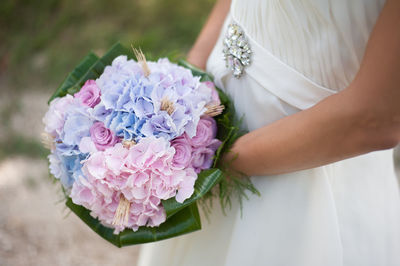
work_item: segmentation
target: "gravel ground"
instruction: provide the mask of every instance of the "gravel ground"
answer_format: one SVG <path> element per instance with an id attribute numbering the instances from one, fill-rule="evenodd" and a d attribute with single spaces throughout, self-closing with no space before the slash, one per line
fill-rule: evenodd
<path id="1" fill-rule="evenodd" d="M 47 162 L 42 160 L 18 157 L 5 160 L 0 163 L 0 266 L 14 266 L 37 265 L 47 266 L 64 265 L 135 265 L 139 247 L 134 246 L 118 249 L 101 238 L 90 229 L 72 213 L 66 209 L 64 203 L 58 201 L 63 198 L 58 184 L 53 184 L 52 180 L 48 177 Z"/>
<path id="2" fill-rule="evenodd" d="M 54 184 L 48 173 L 46 159 L 35 159 L 20 155 L 0 161 L 0 266 L 16 266 L 39 265 L 43 266 L 86 265 L 135 265 L 140 246 L 132 246 L 119 249 L 102 239 L 66 208 L 62 201 L 62 194 L 59 184 Z M 40 93 L 33 91 L 24 92 L 23 97 L 17 97 L 8 93 L 0 92 L 0 111 L 9 107 L 10 98 L 17 101 L 18 107 L 16 112 L 12 114 L 11 120 L 8 126 L 0 125 L 0 140 L 9 138 L 10 132 L 20 132 L 24 137 L 39 141 L 43 126 L 41 122 L 42 117 L 47 108 L 46 102 L 49 94 L 44 92 Z"/>

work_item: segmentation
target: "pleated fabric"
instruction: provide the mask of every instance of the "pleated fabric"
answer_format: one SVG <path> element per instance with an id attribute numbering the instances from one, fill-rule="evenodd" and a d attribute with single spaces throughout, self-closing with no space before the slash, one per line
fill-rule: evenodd
<path id="1" fill-rule="evenodd" d="M 276 266 L 391 266 L 400 265 L 400 200 L 398 184 L 394 169 L 392 149 L 371 153 L 320 167 L 281 175 L 252 177 L 252 181 L 261 193 L 261 197 L 253 196 L 244 202 L 242 218 L 236 203 L 226 216 L 222 214 L 217 203 L 208 222 L 203 216 L 203 229 L 198 232 L 169 240 L 143 245 L 139 260 L 139 266 L 159 265 L 190 266 L 202 265 L 229 266 L 257 266 L 261 265 Z M 383 5 L 383 1 L 375 0 L 285 0 L 238 0 L 232 2 L 231 10 L 227 17 L 219 39 L 207 62 L 207 70 L 214 75 L 216 84 L 229 94 L 239 115 L 243 117 L 243 126 L 249 130 L 253 130 L 300 111 L 311 107 L 323 99 L 347 87 L 358 71 L 370 33 Z M 246 68 L 240 80 L 235 78 L 222 60 L 223 41 L 228 23 L 237 23 L 243 28 L 253 52 L 251 65 Z"/>
<path id="2" fill-rule="evenodd" d="M 232 8 L 232 13 L 236 20 L 246 27 L 247 34 L 281 60 L 321 85 L 336 90 L 343 89 L 352 81 L 359 68 L 370 33 L 385 1 L 381 0 L 303 0 L 299 1 L 291 0 L 284 1 L 280 0 L 248 0 L 246 1 L 234 1 Z"/>

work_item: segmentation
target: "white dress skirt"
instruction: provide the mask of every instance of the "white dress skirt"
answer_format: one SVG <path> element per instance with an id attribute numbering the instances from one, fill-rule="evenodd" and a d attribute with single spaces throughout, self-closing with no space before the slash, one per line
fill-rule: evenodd
<path id="1" fill-rule="evenodd" d="M 168 240 L 142 245 L 138 266 L 257 266 L 261 265 L 276 266 L 330 266 L 391 266 L 400 265 L 400 201 L 398 183 L 394 170 L 392 150 L 385 150 L 364 155 L 315 168 L 281 175 L 252 177 L 252 181 L 261 193 L 261 197 L 255 196 L 244 202 L 242 218 L 236 204 L 225 217 L 216 205 L 209 223 L 203 218 L 203 230 Z M 216 84 L 227 92 L 234 102 L 238 114 L 244 116 L 244 125 L 249 130 L 254 130 L 289 115 L 311 107 L 324 98 L 347 87 L 358 71 L 369 36 L 385 1 L 375 0 L 239 0 L 233 2 L 219 39 L 207 62 L 207 70 L 214 75 Z M 223 43 L 228 24 L 234 22 L 242 27 L 252 50 L 252 64 L 245 68 L 243 75 L 238 80 L 226 66 L 222 57 Z"/>

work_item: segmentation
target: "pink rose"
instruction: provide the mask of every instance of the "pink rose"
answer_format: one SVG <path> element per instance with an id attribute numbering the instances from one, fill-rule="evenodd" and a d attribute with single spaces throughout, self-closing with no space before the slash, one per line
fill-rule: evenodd
<path id="1" fill-rule="evenodd" d="M 74 94 L 74 97 L 81 100 L 82 104 L 93 108 L 95 106 L 100 102 L 100 90 L 97 85 L 95 81 L 96 80 L 87 80 L 83 86 L 80 91 Z"/>
<path id="2" fill-rule="evenodd" d="M 217 139 L 213 139 L 208 145 L 207 147 L 213 150 L 214 152 L 218 149 L 222 142 L 221 141 Z"/>
<path id="3" fill-rule="evenodd" d="M 118 138 L 110 129 L 106 128 L 102 122 L 95 122 L 90 129 L 90 132 L 91 138 L 96 147 L 99 151 L 103 151 L 107 148 L 109 147 L 113 147 L 119 140 Z"/>
<path id="4" fill-rule="evenodd" d="M 212 103 L 217 104 L 215 105 L 220 105 L 221 103 L 218 92 L 217 91 L 213 82 L 209 81 L 202 82 L 208 87 L 211 88 L 212 92 L 211 90 L 212 96 L 211 94 L 212 98 Z"/>
<path id="5" fill-rule="evenodd" d="M 215 121 L 213 118 L 205 116 L 206 117 L 202 117 L 198 123 L 196 131 L 196 135 L 190 139 L 189 140 L 192 146 L 194 147 L 198 147 L 207 146 L 216 136 L 217 130 L 217 126 Z"/>
<path id="6" fill-rule="evenodd" d="M 171 141 L 171 146 L 175 148 L 175 153 L 172 162 L 173 166 L 182 169 L 187 168 L 191 160 L 192 148 L 186 136 L 186 134 L 183 134 L 183 135 Z"/>

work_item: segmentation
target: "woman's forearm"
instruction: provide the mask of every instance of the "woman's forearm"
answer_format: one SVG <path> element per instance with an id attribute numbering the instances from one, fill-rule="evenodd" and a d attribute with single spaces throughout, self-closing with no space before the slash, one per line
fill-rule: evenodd
<path id="1" fill-rule="evenodd" d="M 188 54 L 187 61 L 192 64 L 202 69 L 205 69 L 206 63 L 209 56 L 218 38 L 220 31 L 230 7 L 231 0 L 218 0 L 209 16 L 205 25 L 199 35 L 195 43 L 192 48 Z"/>
<path id="2" fill-rule="evenodd" d="M 352 108 L 351 102 L 345 94 L 337 94 L 324 100 L 312 108 L 284 118 L 269 125 L 253 131 L 239 138 L 226 159 L 228 161 L 232 160 L 232 168 L 248 175 L 260 175 L 277 174 L 315 167 L 370 151 L 364 145 L 365 137 L 362 130 L 356 131 L 354 126 L 358 116 L 357 111 Z"/>
<path id="3" fill-rule="evenodd" d="M 400 31 L 400 1 L 388 0 L 371 35 L 360 70 L 355 79 L 349 87 L 333 96 L 328 97 L 313 107 L 282 119 L 245 135 L 236 142 L 231 153 L 224 159 L 232 164 L 233 169 L 249 175 L 261 175 L 276 174 L 311 168 L 337 161 L 376 150 L 394 147 L 400 141 Z"/>

